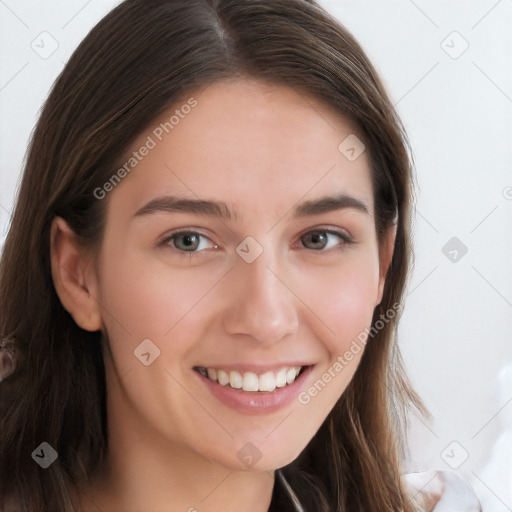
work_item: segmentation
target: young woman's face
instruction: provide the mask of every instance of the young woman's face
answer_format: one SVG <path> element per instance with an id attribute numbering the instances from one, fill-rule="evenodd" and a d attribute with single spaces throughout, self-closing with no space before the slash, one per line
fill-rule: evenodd
<path id="1" fill-rule="evenodd" d="M 358 144 L 352 125 L 302 93 L 286 88 L 243 80 L 216 84 L 191 95 L 158 118 L 137 140 L 125 160 L 130 172 L 110 193 L 104 238 L 97 262 L 97 298 L 110 349 L 105 351 L 111 427 L 135 433 L 145 443 L 207 459 L 235 469 L 273 469 L 291 462 L 304 449 L 351 380 L 363 352 L 352 343 L 371 323 L 373 311 L 381 296 L 385 263 L 379 253 L 373 210 L 373 195 L 368 156 Z"/>

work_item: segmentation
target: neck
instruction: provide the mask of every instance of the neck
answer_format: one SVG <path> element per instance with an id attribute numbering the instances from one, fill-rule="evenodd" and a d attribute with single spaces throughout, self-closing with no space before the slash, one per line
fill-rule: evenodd
<path id="1" fill-rule="evenodd" d="M 150 456 L 146 453 L 145 457 L 139 458 L 133 457 L 116 462 L 110 456 L 108 469 L 88 488 L 80 492 L 80 512 L 102 511 L 120 512 L 267 512 L 270 504 L 274 480 L 274 476 L 267 473 L 235 471 L 219 467 L 212 463 L 203 464 L 197 463 L 191 464 L 189 459 L 186 465 L 177 463 L 175 457 L 170 457 L 165 465 L 152 459 L 150 465 L 147 460 Z"/>

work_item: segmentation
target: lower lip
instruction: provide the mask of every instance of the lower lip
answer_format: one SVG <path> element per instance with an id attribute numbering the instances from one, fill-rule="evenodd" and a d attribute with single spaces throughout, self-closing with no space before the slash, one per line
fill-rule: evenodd
<path id="1" fill-rule="evenodd" d="M 230 407 L 245 414 L 267 414 L 279 410 L 288 405 L 296 398 L 313 368 L 313 366 L 307 366 L 292 384 L 288 384 L 281 388 L 277 388 L 272 392 L 248 392 L 241 390 L 235 389 L 228 385 L 224 386 L 207 378 L 198 372 L 195 372 L 213 395 L 219 400 Z"/>

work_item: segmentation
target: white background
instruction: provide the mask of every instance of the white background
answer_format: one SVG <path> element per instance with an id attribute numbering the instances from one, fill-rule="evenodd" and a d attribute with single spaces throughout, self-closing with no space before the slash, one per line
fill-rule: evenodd
<path id="1" fill-rule="evenodd" d="M 408 470 L 455 467 L 472 481 L 487 512 L 512 511 L 512 114 L 512 1 L 382 0 L 365 1 L 325 0 L 321 3 L 355 35 L 377 67 L 406 126 L 414 150 L 417 173 L 417 207 L 414 227 L 416 259 L 400 333 L 400 343 L 412 380 L 435 418 L 430 424 L 413 416 L 410 437 L 411 453 Z M 0 245 L 5 237 L 28 140 L 41 106 L 58 72 L 90 28 L 118 2 L 107 0 L 30 1 L 0 0 Z M 58 48 L 47 58 L 42 58 L 30 45 L 42 53 L 58 43 Z M 457 245 L 442 249 L 453 236 L 458 238 Z M 461 243 L 468 248 L 462 258 Z"/>

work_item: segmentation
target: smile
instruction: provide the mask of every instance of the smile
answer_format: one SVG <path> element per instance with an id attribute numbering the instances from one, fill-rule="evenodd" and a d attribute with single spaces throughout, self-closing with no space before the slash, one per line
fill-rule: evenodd
<path id="1" fill-rule="evenodd" d="M 259 375 L 254 372 L 248 371 L 227 370 L 212 368 L 196 367 L 195 370 L 208 379 L 221 385 L 230 387 L 234 389 L 249 392 L 273 392 L 277 388 L 283 388 L 294 383 L 296 379 L 305 367 L 297 366 L 292 367 L 283 367 L 277 371 L 267 371 Z"/>

